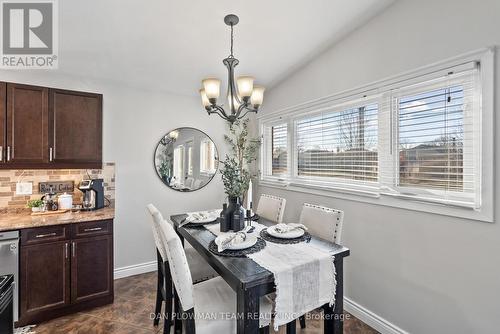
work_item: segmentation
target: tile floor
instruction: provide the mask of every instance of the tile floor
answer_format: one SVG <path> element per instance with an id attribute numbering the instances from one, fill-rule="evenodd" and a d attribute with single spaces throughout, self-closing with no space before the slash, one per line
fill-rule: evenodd
<path id="1" fill-rule="evenodd" d="M 156 280 L 156 273 L 149 273 L 121 279 L 115 281 L 115 300 L 113 304 L 55 319 L 38 325 L 34 330 L 38 334 L 141 334 L 162 333 L 162 322 L 159 327 L 154 327 L 150 318 L 154 308 Z M 379 333 L 350 314 L 344 323 L 344 334 L 374 334 Z M 297 329 L 298 334 L 316 334 L 323 333 L 322 320 L 308 320 L 306 330 Z M 285 328 L 280 328 L 279 334 L 285 334 Z"/>

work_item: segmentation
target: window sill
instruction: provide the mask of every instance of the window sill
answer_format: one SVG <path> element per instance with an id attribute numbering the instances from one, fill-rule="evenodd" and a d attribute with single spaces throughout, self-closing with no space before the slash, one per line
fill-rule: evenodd
<path id="1" fill-rule="evenodd" d="M 272 188 L 313 195 L 329 197 L 359 202 L 385 206 L 408 210 L 448 216 L 491 223 L 493 222 L 493 213 L 486 210 L 477 210 L 473 208 L 459 205 L 452 205 L 448 203 L 443 203 L 435 202 L 416 197 L 383 193 L 379 191 L 358 190 L 339 187 L 311 185 L 311 184 L 301 184 L 285 181 L 263 179 L 258 182 L 260 187 Z"/>

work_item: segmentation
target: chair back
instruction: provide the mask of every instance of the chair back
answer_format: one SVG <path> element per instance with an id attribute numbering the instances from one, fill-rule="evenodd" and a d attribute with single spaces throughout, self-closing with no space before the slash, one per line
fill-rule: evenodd
<path id="1" fill-rule="evenodd" d="M 152 229 L 156 247 L 161 256 L 163 261 L 166 261 L 167 259 L 166 249 L 161 241 L 159 233 L 160 225 L 164 220 L 162 215 L 158 209 L 152 204 L 147 204 L 147 208 L 152 217 Z"/>
<path id="2" fill-rule="evenodd" d="M 200 188 L 202 185 L 202 180 L 198 179 L 196 179 L 193 184 L 192 188 L 195 190 Z"/>
<path id="3" fill-rule="evenodd" d="M 179 237 L 171 224 L 169 224 L 165 221 L 160 225 L 159 236 L 166 250 L 171 276 L 179 298 L 182 310 L 185 311 L 192 309 L 194 306 L 194 299 L 192 278 L 183 245 Z"/>
<path id="4" fill-rule="evenodd" d="M 275 196 L 265 194 L 261 194 L 257 208 L 256 213 L 260 216 L 276 223 L 281 223 L 283 219 L 284 212 L 286 203 L 286 199 Z"/>
<path id="5" fill-rule="evenodd" d="M 341 244 L 341 240 L 344 214 L 342 211 L 306 203 L 304 203 L 300 217 L 300 223 L 305 225 L 308 229 L 309 233 L 313 235 L 338 244 Z"/>
<path id="6" fill-rule="evenodd" d="M 194 178 L 190 177 L 187 177 L 184 183 L 185 186 L 189 188 L 193 188 Z"/>

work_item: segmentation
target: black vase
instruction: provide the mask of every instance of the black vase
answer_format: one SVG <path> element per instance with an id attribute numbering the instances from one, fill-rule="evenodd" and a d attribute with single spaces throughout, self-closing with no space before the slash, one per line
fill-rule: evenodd
<path id="1" fill-rule="evenodd" d="M 238 206 L 239 198 L 237 197 L 228 197 L 228 205 L 227 209 L 225 213 L 225 219 L 229 228 L 229 229 L 234 230 L 233 225 L 233 217 L 234 213 Z"/>

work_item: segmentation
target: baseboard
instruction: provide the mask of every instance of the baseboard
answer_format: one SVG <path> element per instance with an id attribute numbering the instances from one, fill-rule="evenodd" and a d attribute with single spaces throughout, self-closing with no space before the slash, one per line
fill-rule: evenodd
<path id="1" fill-rule="evenodd" d="M 114 279 L 117 279 L 135 275 L 151 272 L 157 270 L 157 262 L 155 261 L 150 261 L 152 262 L 147 262 L 139 264 L 123 267 L 119 268 L 115 268 L 114 273 Z"/>
<path id="2" fill-rule="evenodd" d="M 369 310 L 346 297 L 344 297 L 344 310 L 345 310 L 371 327 L 378 331 L 382 334 L 409 334 L 408 332 L 391 323 L 385 319 L 374 313 Z"/>

